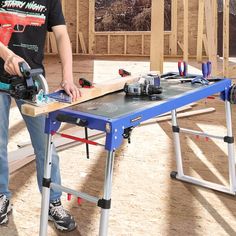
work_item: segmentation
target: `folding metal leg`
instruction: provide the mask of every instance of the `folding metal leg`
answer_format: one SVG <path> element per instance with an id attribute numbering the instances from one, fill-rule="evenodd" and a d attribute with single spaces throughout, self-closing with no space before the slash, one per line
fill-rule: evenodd
<path id="1" fill-rule="evenodd" d="M 109 151 L 108 154 L 106 162 L 105 175 L 104 186 L 104 190 L 103 199 L 109 201 L 111 198 L 112 182 L 113 170 L 114 160 L 114 156 L 115 152 L 113 151 Z M 101 211 L 100 224 L 99 232 L 99 236 L 107 236 L 108 232 L 108 227 L 109 213 L 109 209 L 103 209 L 102 207 Z"/>
<path id="2" fill-rule="evenodd" d="M 41 211 L 40 224 L 40 230 L 39 235 L 42 236 L 46 236 L 47 234 L 48 219 L 48 215 L 50 196 L 50 181 L 51 175 L 52 155 L 52 135 L 48 133 L 47 140 L 46 159 L 45 158 L 44 165 L 44 175 L 42 191 Z M 46 186 L 48 182 L 48 186 L 46 188 L 45 184 Z"/>
<path id="3" fill-rule="evenodd" d="M 210 135 L 202 132 L 181 128 L 180 129 L 177 123 L 176 111 L 174 109 L 172 112 L 172 125 L 174 136 L 174 142 L 176 158 L 177 171 L 171 171 L 171 177 L 180 180 L 215 190 L 223 192 L 230 194 L 235 195 L 236 187 L 235 165 L 234 148 L 234 143 L 232 130 L 231 109 L 229 101 L 226 100 L 225 103 L 226 116 L 227 136 L 222 137 L 218 136 Z M 183 132 L 191 134 L 198 134 L 201 136 L 209 137 L 218 138 L 227 143 L 228 147 L 228 161 L 229 175 L 230 187 L 208 181 L 192 177 L 184 174 L 183 169 L 183 165 L 181 151 L 179 132 Z"/>
<path id="4" fill-rule="evenodd" d="M 181 177 L 184 175 L 183 172 L 182 156 L 181 151 L 180 139 L 179 132 L 173 132 L 174 138 L 174 145 L 176 157 L 176 161 L 178 176 Z M 178 127 L 176 110 L 172 110 L 171 112 L 172 118 L 172 127 Z"/>
<path id="5" fill-rule="evenodd" d="M 232 139 L 232 142 L 228 142 L 228 155 L 229 173 L 230 187 L 230 191 L 235 194 L 236 187 L 235 164 L 234 147 L 234 143 Z M 231 106 L 229 101 L 225 100 L 226 121 L 227 131 L 227 137 L 228 137 L 232 138 L 233 136 L 232 128 L 231 111 Z"/>

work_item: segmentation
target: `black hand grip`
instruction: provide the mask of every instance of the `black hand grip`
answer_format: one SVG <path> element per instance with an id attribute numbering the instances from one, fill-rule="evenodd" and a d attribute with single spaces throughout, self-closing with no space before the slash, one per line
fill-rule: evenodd
<path id="1" fill-rule="evenodd" d="M 82 119 L 75 117 L 64 114 L 59 114 L 56 116 L 56 120 L 60 122 L 64 122 L 77 125 L 82 127 L 86 127 L 88 124 L 87 120 Z"/>
<path id="2" fill-rule="evenodd" d="M 24 62 L 19 62 L 19 67 L 20 71 L 24 77 L 29 77 L 30 75 L 30 67 Z"/>
<path id="3" fill-rule="evenodd" d="M 19 67 L 21 72 L 23 76 L 24 77 L 28 78 L 29 77 L 36 76 L 42 74 L 43 74 L 43 69 L 41 68 L 35 69 L 31 69 L 28 65 L 27 63 L 23 62 L 19 62 Z"/>

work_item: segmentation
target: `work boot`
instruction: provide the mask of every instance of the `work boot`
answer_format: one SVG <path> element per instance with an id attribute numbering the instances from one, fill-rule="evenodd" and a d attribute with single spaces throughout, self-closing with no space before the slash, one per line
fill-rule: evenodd
<path id="1" fill-rule="evenodd" d="M 0 197 L 0 225 L 5 224 L 8 222 L 8 213 L 10 213 L 12 209 L 11 206 L 10 201 L 6 196 L 1 194 Z"/>
<path id="2" fill-rule="evenodd" d="M 54 222 L 55 227 L 59 230 L 64 231 L 71 231 L 75 229 L 77 225 L 74 219 L 70 214 L 69 212 L 64 209 L 61 203 L 60 199 L 59 199 L 52 202 L 50 203 L 49 208 L 49 220 Z"/>

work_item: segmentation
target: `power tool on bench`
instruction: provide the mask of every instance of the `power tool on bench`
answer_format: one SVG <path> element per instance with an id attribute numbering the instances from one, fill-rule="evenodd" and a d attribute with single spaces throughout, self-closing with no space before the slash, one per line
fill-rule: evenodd
<path id="1" fill-rule="evenodd" d="M 148 96 L 152 99 L 156 99 L 158 95 L 162 93 L 162 88 L 160 85 L 160 79 L 159 75 L 150 73 L 141 77 L 138 81 L 139 82 L 131 83 L 126 83 L 124 87 L 124 93 L 125 91 L 126 95 L 133 96 Z"/>
<path id="2" fill-rule="evenodd" d="M 22 74 L 22 77 L 9 75 L 0 75 L 0 92 L 3 92 L 8 94 L 14 98 L 19 99 L 27 100 L 33 102 L 38 103 L 38 100 L 41 100 L 43 95 L 48 93 L 48 85 L 43 75 L 43 70 L 41 69 L 30 69 L 30 68 L 25 62 L 21 62 L 20 64 L 19 62 L 19 67 Z"/>

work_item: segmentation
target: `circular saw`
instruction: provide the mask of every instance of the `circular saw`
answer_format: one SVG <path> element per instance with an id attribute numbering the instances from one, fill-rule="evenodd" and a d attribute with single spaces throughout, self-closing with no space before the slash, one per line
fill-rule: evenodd
<path id="1" fill-rule="evenodd" d="M 43 69 L 30 69 L 28 65 L 24 62 L 22 62 L 18 64 L 23 77 L 8 75 L 0 75 L 0 91 L 8 94 L 16 99 L 21 99 L 32 103 L 39 104 L 43 102 L 45 95 L 45 94 L 48 94 L 48 90 L 49 91 L 47 82 L 43 75 Z"/>

